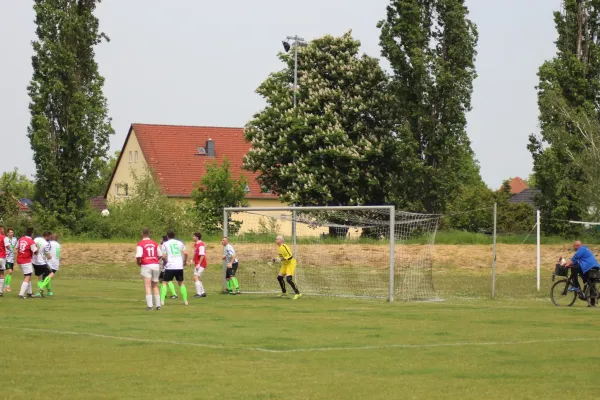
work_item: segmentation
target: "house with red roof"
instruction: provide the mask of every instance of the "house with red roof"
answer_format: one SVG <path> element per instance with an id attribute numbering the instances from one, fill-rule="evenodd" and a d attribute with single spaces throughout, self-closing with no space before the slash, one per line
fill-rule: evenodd
<path id="1" fill-rule="evenodd" d="M 197 184 L 206 172 L 206 166 L 214 162 L 221 163 L 226 157 L 230 164 L 230 170 L 233 178 L 238 179 L 243 175 L 247 178 L 246 198 L 251 206 L 281 206 L 278 196 L 261 187 L 256 179 L 256 175 L 242 169 L 243 160 L 251 146 L 245 139 L 241 128 L 139 124 L 134 122 L 129 130 L 104 197 L 108 203 L 128 198 L 133 187 L 133 177 L 143 175 L 146 171 L 150 171 L 166 196 L 177 199 L 191 199 L 191 194 Z"/>
<path id="2" fill-rule="evenodd" d="M 509 181 L 510 189 L 512 195 L 516 195 L 519 194 L 530 187 L 528 185 L 522 178 L 518 177 L 515 177 Z"/>

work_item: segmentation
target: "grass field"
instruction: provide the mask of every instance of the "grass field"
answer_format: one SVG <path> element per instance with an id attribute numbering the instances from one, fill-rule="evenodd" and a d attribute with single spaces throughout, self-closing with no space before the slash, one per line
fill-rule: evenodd
<path id="1" fill-rule="evenodd" d="M 164 310 L 147 312 L 136 267 L 131 263 L 131 251 L 103 245 L 81 247 L 66 245 L 64 264 L 53 284 L 56 296 L 44 299 L 17 300 L 15 291 L 0 299 L 0 333 L 5 339 L 0 362 L 4 370 L 0 399 L 144 399 L 160 397 L 179 399 L 412 399 L 561 399 L 571 395 L 583 399 L 600 399 L 600 347 L 597 342 L 600 325 L 600 310 L 585 308 L 581 302 L 569 309 L 554 308 L 547 296 L 551 280 L 548 266 L 543 271 L 542 292 L 535 291 L 535 279 L 530 268 L 502 268 L 497 283 L 498 299 L 489 300 L 489 270 L 466 263 L 435 266 L 434 283 L 442 303 L 388 303 L 379 301 L 304 296 L 299 302 L 266 295 L 220 296 L 218 266 L 213 264 L 205 274 L 209 298 L 192 300 L 187 308 L 177 300 L 168 300 Z M 505 247 L 504 256 L 528 260 L 529 249 Z M 488 247 L 473 247 L 469 253 L 486 252 Z M 12 286 L 17 289 L 22 279 L 18 271 Z M 550 248 L 548 254 L 562 249 Z M 189 293 L 194 286 L 188 281 Z M 78 265 L 77 259 L 88 261 Z"/>

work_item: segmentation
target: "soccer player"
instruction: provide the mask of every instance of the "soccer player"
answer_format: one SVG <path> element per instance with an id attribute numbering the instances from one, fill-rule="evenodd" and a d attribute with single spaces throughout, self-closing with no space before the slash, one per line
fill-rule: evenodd
<path id="1" fill-rule="evenodd" d="M 284 243 L 284 236 L 276 236 L 276 243 L 278 247 L 278 258 L 274 258 L 272 262 L 281 262 L 281 267 L 277 279 L 281 287 L 282 293 L 279 297 L 283 297 L 287 296 L 284 278 L 294 291 L 295 293 L 294 300 L 300 299 L 302 295 L 293 281 L 293 277 L 296 266 L 296 262 L 290 249 L 289 246 Z"/>
<path id="2" fill-rule="evenodd" d="M 228 290 L 230 295 L 241 294 L 238 281 L 236 277 L 235 278 L 236 272 L 239 266 L 239 260 L 235 256 L 235 251 L 233 247 L 229 242 L 228 237 L 222 237 L 222 244 L 224 247 L 224 254 L 222 258 L 227 263 L 226 276 Z"/>
<path id="3" fill-rule="evenodd" d="M 34 255 L 37 255 L 38 251 L 37 245 L 32 238 L 34 232 L 34 228 L 28 228 L 24 237 L 20 238 L 17 244 L 17 261 L 24 275 L 24 279 L 19 294 L 19 299 L 25 299 L 25 294 L 27 291 L 28 297 L 32 297 L 31 278 L 33 271 L 32 261 Z"/>
<path id="4" fill-rule="evenodd" d="M 38 292 L 35 297 L 44 297 L 42 283 L 47 279 L 51 272 L 47 262 L 51 258 L 50 253 L 50 246 L 48 241 L 50 238 L 51 232 L 45 231 L 42 236 L 37 238 L 34 240 L 39 251 L 34 256 L 32 262 L 35 276 L 38 277 Z"/>
<path id="5" fill-rule="evenodd" d="M 180 292 L 185 305 L 188 306 L 187 295 L 187 290 L 184 284 L 184 267 L 187 263 L 188 254 L 183 243 L 175 238 L 174 232 L 170 231 L 167 235 L 169 240 L 163 244 L 162 249 L 163 257 L 166 261 L 164 277 L 160 294 L 161 305 L 164 305 L 164 301 L 167 293 L 167 283 L 173 281 L 171 280 L 176 279 L 180 288 Z"/>
<path id="6" fill-rule="evenodd" d="M 4 296 L 3 295 L 4 282 L 4 275 L 6 267 L 7 249 L 6 251 L 5 243 L 4 226 L 0 225 L 0 297 Z"/>
<path id="7" fill-rule="evenodd" d="M 9 228 L 3 244 L 6 250 L 7 255 L 6 256 L 5 284 L 6 292 L 11 292 L 11 288 L 12 274 L 14 269 L 15 259 L 15 249 L 17 245 L 17 238 L 14 237 L 14 230 L 11 228 Z"/>
<path id="8" fill-rule="evenodd" d="M 140 266 L 140 273 L 143 278 L 146 296 L 147 308 L 148 311 L 153 310 L 153 294 L 156 310 L 160 310 L 161 306 L 161 298 L 159 292 L 158 285 L 160 270 L 159 260 L 162 256 L 162 252 L 157 243 L 150 238 L 150 232 L 148 228 L 144 228 L 142 232 L 142 240 L 137 244 L 136 255 L 137 264 Z"/>
<path id="9" fill-rule="evenodd" d="M 43 289 L 47 289 L 47 296 L 53 296 L 54 294 L 51 288 L 51 281 L 58 271 L 60 262 L 60 258 L 61 246 L 58 240 L 58 233 L 50 234 L 49 241 L 49 253 L 50 255 L 47 261 L 47 263 L 50 269 L 50 273 L 38 286 L 41 293 L 43 293 Z"/>
<path id="10" fill-rule="evenodd" d="M 202 283 L 202 276 L 206 268 L 207 264 L 206 251 L 206 247 L 204 243 L 201 239 L 202 237 L 200 233 L 197 232 L 193 234 L 194 248 L 194 254 L 193 259 L 195 268 L 194 271 L 194 281 L 196 292 L 195 298 L 207 297 Z"/>
<path id="11" fill-rule="evenodd" d="M 176 293 L 175 288 L 173 282 L 168 282 L 168 288 L 171 294 L 171 299 L 177 299 L 178 297 Z M 159 276 L 159 282 L 162 284 L 164 277 L 164 271 L 166 263 L 166 261 L 161 258 L 160 261 L 161 268 L 161 272 Z M 164 243 L 165 243 L 169 240 L 167 236 L 166 235 L 162 237 L 162 240 L 160 244 L 161 250 Z"/>

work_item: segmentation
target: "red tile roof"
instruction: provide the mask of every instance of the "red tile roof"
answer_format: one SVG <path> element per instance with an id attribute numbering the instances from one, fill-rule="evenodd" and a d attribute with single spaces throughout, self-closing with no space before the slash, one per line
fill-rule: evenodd
<path id="1" fill-rule="evenodd" d="M 18 211 L 23 212 L 29 212 L 30 210 L 28 206 L 13 196 L 14 200 L 17 204 Z M 4 192 L 0 190 L 0 196 L 4 196 Z"/>
<path id="2" fill-rule="evenodd" d="M 91 207 L 99 211 L 101 211 L 107 208 L 107 203 L 105 198 L 101 196 L 99 197 L 95 197 L 90 199 L 90 203 Z"/>
<path id="3" fill-rule="evenodd" d="M 519 177 L 515 177 L 509 182 L 511 190 L 511 193 L 514 195 L 518 194 L 525 190 L 529 188 L 527 184 L 524 180 Z"/>
<path id="4" fill-rule="evenodd" d="M 233 178 L 237 179 L 243 174 L 248 180 L 249 192 L 245 198 L 253 198 L 278 199 L 277 195 L 270 193 L 262 193 L 260 186 L 256 179 L 257 175 L 242 169 L 243 159 L 252 145 L 245 141 L 242 128 L 235 128 L 159 125 L 139 124 L 132 124 L 126 142 L 133 129 L 139 143 L 146 162 L 153 172 L 164 193 L 171 197 L 189 197 L 195 185 L 206 172 L 206 165 L 216 161 L 220 164 L 226 157 L 230 163 L 230 171 Z M 197 155 L 199 147 L 205 148 L 209 139 L 214 140 L 215 156 Z"/>

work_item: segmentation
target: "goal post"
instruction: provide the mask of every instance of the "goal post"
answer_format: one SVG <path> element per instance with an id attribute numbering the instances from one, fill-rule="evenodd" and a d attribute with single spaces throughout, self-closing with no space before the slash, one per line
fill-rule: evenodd
<path id="1" fill-rule="evenodd" d="M 277 293 L 280 289 L 276 278 L 280 265 L 268 261 L 277 257 L 276 237 L 281 235 L 291 247 L 297 261 L 295 280 L 302 293 L 315 295 L 384 298 L 391 302 L 396 299 L 411 300 L 430 300 L 435 298 L 432 277 L 432 252 L 434 239 L 440 217 L 436 215 L 399 212 L 392 206 L 358 206 L 298 207 L 251 207 L 225 208 L 223 214 L 223 231 L 234 247 L 240 265 L 237 274 L 243 293 Z M 226 289 L 225 277 L 226 264 L 223 268 L 223 285 Z"/>

